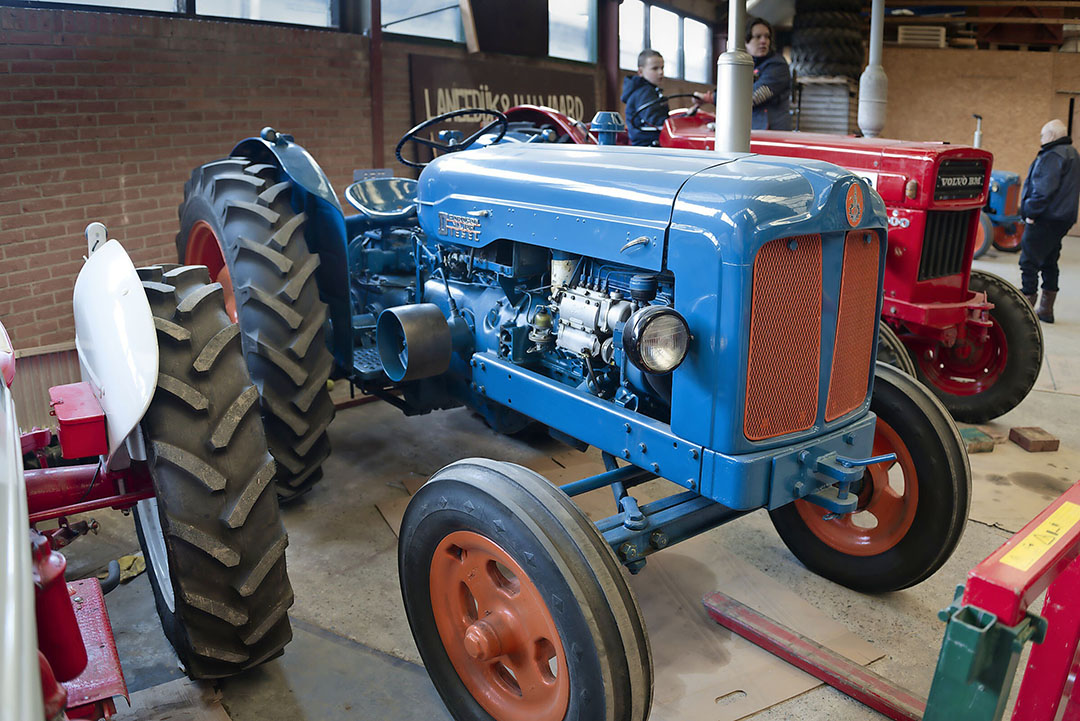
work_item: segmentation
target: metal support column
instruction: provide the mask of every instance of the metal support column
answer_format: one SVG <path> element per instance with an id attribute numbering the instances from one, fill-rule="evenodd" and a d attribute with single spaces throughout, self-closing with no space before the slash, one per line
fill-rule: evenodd
<path id="1" fill-rule="evenodd" d="M 605 84 L 603 92 L 604 109 L 617 109 L 620 83 L 619 5 L 621 0 L 599 0 L 598 11 L 598 61 L 604 71 Z"/>
<path id="2" fill-rule="evenodd" d="M 383 45 L 381 15 L 382 0 L 370 0 L 370 14 L 369 60 L 370 78 L 372 153 L 372 167 L 379 168 L 384 167 L 384 88 L 382 63 L 383 59 Z"/>

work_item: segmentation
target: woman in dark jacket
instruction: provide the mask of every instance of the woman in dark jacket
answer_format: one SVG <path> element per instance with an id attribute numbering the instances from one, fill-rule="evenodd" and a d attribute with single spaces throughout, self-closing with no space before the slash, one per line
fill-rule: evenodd
<path id="1" fill-rule="evenodd" d="M 791 82 L 790 70 L 785 59 L 773 49 L 773 28 L 765 19 L 751 18 L 748 22 L 745 37 L 746 48 L 754 62 L 752 129 L 791 130 L 790 102 Z"/>
<path id="2" fill-rule="evenodd" d="M 786 61 L 779 53 L 774 52 L 772 43 L 773 31 L 771 24 L 762 18 L 752 17 L 748 22 L 745 37 L 746 50 L 752 56 L 754 64 L 753 104 L 751 129 L 791 130 L 790 102 L 791 82 L 790 70 Z M 715 94 L 711 91 L 701 94 L 695 92 L 695 96 L 709 103 L 715 102 Z"/>

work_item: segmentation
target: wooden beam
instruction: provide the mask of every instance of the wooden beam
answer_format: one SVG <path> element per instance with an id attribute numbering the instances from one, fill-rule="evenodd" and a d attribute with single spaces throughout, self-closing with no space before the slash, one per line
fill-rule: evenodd
<path id="1" fill-rule="evenodd" d="M 888 23 L 938 25 L 953 23 L 978 24 L 1005 24 L 1054 25 L 1080 24 L 1080 18 L 1043 18 L 1000 16 L 965 16 L 939 16 L 935 17 L 917 16 L 887 16 L 883 19 Z"/>
<path id="2" fill-rule="evenodd" d="M 885 0 L 884 4 L 888 7 L 933 7 L 945 5 L 951 5 L 959 7 L 1014 7 L 1021 5 L 1026 7 L 1067 8 L 1075 8 L 1080 9 L 1080 0 L 1060 0 L 1056 1 L 1044 0 L 1030 0 L 1021 3 L 1014 0 L 968 0 L 961 2 L 946 3 L 939 0 Z M 864 9 L 868 11 L 872 8 L 868 3 Z"/>
<path id="3" fill-rule="evenodd" d="M 467 50 L 470 54 L 479 52 L 479 44 L 474 15 L 471 0 L 459 0 L 460 13 L 466 41 Z"/>
<path id="4" fill-rule="evenodd" d="M 370 117 L 372 141 L 372 167 L 379 168 L 384 167 L 384 113 L 383 40 L 381 16 L 382 0 L 371 0 L 370 5 L 369 67 L 370 73 Z"/>

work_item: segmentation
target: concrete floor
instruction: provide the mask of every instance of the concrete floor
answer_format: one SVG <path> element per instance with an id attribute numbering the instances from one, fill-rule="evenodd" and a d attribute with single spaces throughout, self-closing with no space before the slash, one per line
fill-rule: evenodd
<path id="1" fill-rule="evenodd" d="M 243 676 L 220 684 L 222 701 L 232 719 L 449 719 L 422 668 L 404 615 L 397 583 L 396 539 L 374 505 L 400 499 L 405 492 L 397 478 L 424 477 L 464 455 L 486 456 L 528 465 L 547 459 L 561 447 L 545 436 L 511 439 L 494 434 L 465 409 L 406 419 L 385 404 L 371 404 L 341 412 L 330 430 L 335 452 L 326 465 L 326 477 L 303 501 L 285 510 L 284 519 L 290 533 L 289 568 L 297 599 L 292 611 L 295 638 L 283 657 Z M 971 567 L 994 550 L 1023 523 L 1006 512 L 1018 496 L 1041 506 L 1080 475 L 1080 428 L 1071 423 L 1080 413 L 1080 325 L 1080 304 L 1065 290 L 1057 309 L 1057 324 L 1044 327 L 1047 358 L 1034 393 L 995 425 L 1039 425 L 1062 438 L 1062 453 L 1026 454 L 999 446 L 998 452 L 972 456 L 978 512 L 953 557 L 936 575 L 916 588 L 880 596 L 860 595 L 810 574 L 785 549 L 762 511 L 705 534 L 708 543 L 733 552 L 887 654 L 871 668 L 918 693 L 926 694 L 944 630 L 935 613 L 951 601 L 954 589 Z M 145 688 L 182 676 L 157 623 L 145 574 L 106 597 L 131 691 Z M 844 721 L 882 717 L 824 686 L 754 715 L 761 720 L 832 718 Z M 88 570 L 137 547 L 130 520 L 118 514 L 97 514 L 104 528 L 102 537 L 80 541 L 66 551 L 73 570 Z M 1080 285 L 1080 259 L 1075 238 L 1067 239 L 1061 286 L 1072 289 Z M 1018 285 L 1016 256 L 1003 254 L 975 264 Z"/>

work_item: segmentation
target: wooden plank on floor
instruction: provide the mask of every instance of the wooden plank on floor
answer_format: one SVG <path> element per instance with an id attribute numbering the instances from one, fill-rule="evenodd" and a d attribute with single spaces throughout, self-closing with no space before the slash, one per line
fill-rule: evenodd
<path id="1" fill-rule="evenodd" d="M 1010 440 L 1030 452 L 1042 452 L 1057 451 L 1060 443 L 1058 438 L 1039 427 L 1012 427 L 1009 436 Z"/>
<path id="2" fill-rule="evenodd" d="M 994 450 L 995 440 L 989 435 L 976 428 L 965 427 L 960 429 L 960 433 L 966 447 L 968 453 L 974 453 L 991 452 Z"/>
<path id="3" fill-rule="evenodd" d="M 113 717 L 113 721 L 231 721 L 220 701 L 220 693 L 208 682 L 196 682 L 186 678 L 182 678 L 139 691 L 131 695 L 131 708 L 123 709 L 124 703 L 122 699 L 117 702 L 117 714 Z"/>

